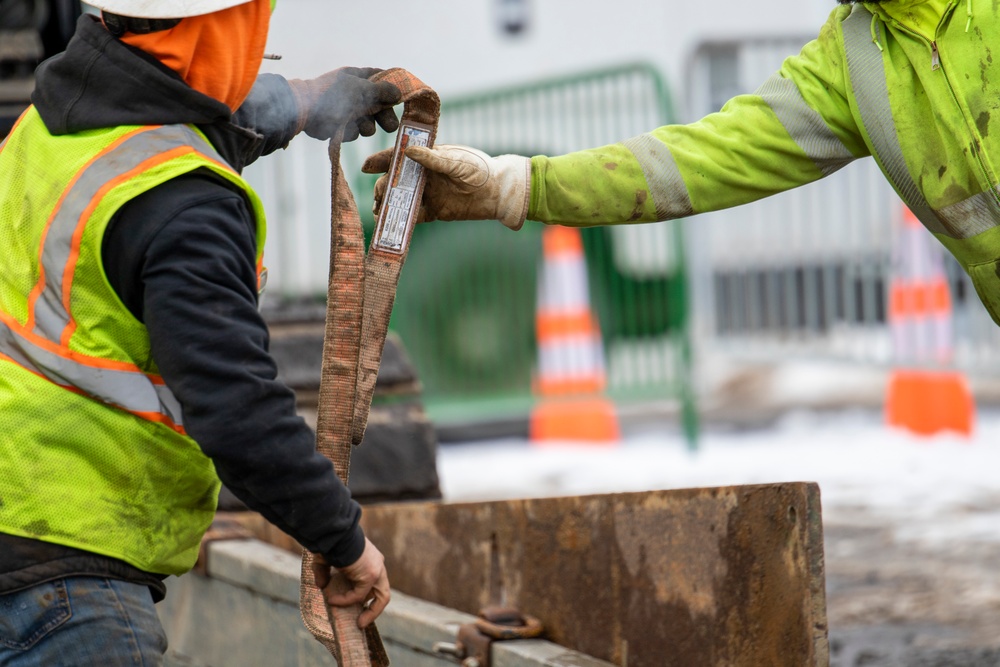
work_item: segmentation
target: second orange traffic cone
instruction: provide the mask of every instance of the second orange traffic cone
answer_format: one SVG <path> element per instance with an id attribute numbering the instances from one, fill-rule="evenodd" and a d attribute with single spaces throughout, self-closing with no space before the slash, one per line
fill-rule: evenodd
<path id="1" fill-rule="evenodd" d="M 535 385 L 538 402 L 530 417 L 529 436 L 532 442 L 577 441 L 596 443 L 613 443 L 620 440 L 620 428 L 613 404 L 604 396 L 606 373 L 599 324 L 591 308 L 582 240 L 578 229 L 551 225 L 543 230 L 543 265 L 540 273 L 536 311 L 536 330 L 539 359 Z"/>
<path id="2" fill-rule="evenodd" d="M 973 427 L 975 408 L 973 397 L 963 373 L 950 369 L 953 354 L 951 297 L 940 254 L 913 213 L 904 206 L 902 222 L 897 234 L 895 270 L 890 287 L 888 317 L 892 335 L 894 356 L 897 366 L 890 377 L 886 398 L 886 418 L 888 423 L 922 435 L 930 435 L 947 430 L 970 436 Z"/>

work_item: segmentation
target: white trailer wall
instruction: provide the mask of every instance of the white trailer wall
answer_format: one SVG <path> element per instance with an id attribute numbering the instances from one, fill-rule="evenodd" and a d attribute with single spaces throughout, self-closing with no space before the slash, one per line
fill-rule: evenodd
<path id="1" fill-rule="evenodd" d="M 667 77 L 674 91 L 683 87 L 686 59 L 698 43 L 706 39 L 815 33 L 833 6 L 832 0 L 766 0 L 760 3 L 737 0 L 508 0 L 383 0 L 376 2 L 337 0 L 280 0 L 273 19 L 269 49 L 286 57 L 265 67 L 292 76 L 314 75 L 340 65 L 404 66 L 446 95 L 579 71 L 627 61 L 642 60 L 655 64 Z M 525 6 L 529 18 L 525 32 L 513 37 L 500 30 L 501 9 Z"/>

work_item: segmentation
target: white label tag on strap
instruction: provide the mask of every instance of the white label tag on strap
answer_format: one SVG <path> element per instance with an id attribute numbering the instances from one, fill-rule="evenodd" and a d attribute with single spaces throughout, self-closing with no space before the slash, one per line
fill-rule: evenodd
<path id="1" fill-rule="evenodd" d="M 389 181 L 379 214 L 374 239 L 374 248 L 400 254 L 404 252 L 408 236 L 415 219 L 420 203 L 416 197 L 425 176 L 423 166 L 404 156 L 405 149 L 410 146 L 428 146 L 431 140 L 432 127 L 406 121 L 399 129 L 391 166 L 389 172 Z"/>

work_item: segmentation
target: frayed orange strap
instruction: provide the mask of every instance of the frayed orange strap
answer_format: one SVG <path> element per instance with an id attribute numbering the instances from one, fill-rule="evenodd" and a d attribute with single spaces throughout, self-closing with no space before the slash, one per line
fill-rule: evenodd
<path id="1" fill-rule="evenodd" d="M 412 226 L 408 229 L 402 253 L 388 252 L 377 247 L 374 240 L 367 256 L 364 249 L 364 233 L 355 202 L 340 167 L 340 137 L 330 141 L 329 152 L 332 169 L 332 222 L 330 272 L 321 380 L 318 401 L 317 450 L 332 461 L 339 477 L 347 484 L 350 464 L 351 448 L 363 439 L 398 281 L 412 234 Z M 315 586 L 312 573 L 313 554 L 305 550 L 303 557 L 300 603 L 304 623 L 316 639 L 324 644 L 342 667 L 368 666 L 386 667 L 388 660 L 374 624 L 364 632 L 356 626 L 362 607 L 338 608 L 327 606 L 322 592 Z M 418 122 L 436 129 L 441 104 L 436 93 L 413 75 L 399 68 L 377 73 L 373 80 L 390 82 L 400 88 L 405 106 L 401 122 Z M 417 202 L 422 198 L 422 181 L 416 192 Z"/>

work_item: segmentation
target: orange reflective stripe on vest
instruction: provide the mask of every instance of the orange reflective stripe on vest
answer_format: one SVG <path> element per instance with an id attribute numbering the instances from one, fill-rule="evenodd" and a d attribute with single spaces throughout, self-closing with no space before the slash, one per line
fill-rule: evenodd
<path id="1" fill-rule="evenodd" d="M 108 404 L 113 405 L 141 417 L 162 423 L 180 433 L 184 432 L 181 406 L 159 376 L 147 375 L 134 365 L 93 358 L 71 352 L 27 331 L 6 315 L 0 313 L 0 354 L 27 370 L 67 389 L 77 389 Z"/>
<path id="2" fill-rule="evenodd" d="M 194 153 L 232 172 L 212 147 L 196 132 L 185 125 L 142 127 L 126 134 L 108 146 L 80 169 L 64 192 L 47 222 L 40 251 L 39 280 L 29 296 L 27 323 L 22 328 L 11 318 L 0 316 L 0 353 L 32 372 L 66 388 L 76 388 L 108 404 L 116 406 L 143 418 L 162 423 L 184 434 L 181 406 L 159 376 L 144 373 L 135 365 L 110 361 L 72 352 L 68 346 L 76 327 L 71 307 L 71 292 L 84 229 L 95 209 L 109 191 L 138 174 L 182 155 Z"/>
<path id="3" fill-rule="evenodd" d="M 100 201 L 110 190 L 140 173 L 180 156 L 194 153 L 232 172 L 212 146 L 193 130 L 183 125 L 141 127 L 126 134 L 105 148 L 79 170 L 61 197 L 45 226 L 40 253 L 39 278 L 28 299 L 28 320 L 22 328 L 11 318 L 0 314 L 0 353 L 26 369 L 64 388 L 76 389 L 140 417 L 161 423 L 184 434 L 181 406 L 159 376 L 145 373 L 136 365 L 83 355 L 69 349 L 69 341 L 76 329 L 70 298 L 84 228 Z"/>
<path id="4" fill-rule="evenodd" d="M 39 281 L 29 299 L 29 316 L 27 328 L 53 342 L 66 345 L 75 328 L 70 309 L 70 295 L 83 229 L 100 200 L 108 191 L 137 174 L 184 154 L 196 153 L 229 169 L 214 149 L 195 132 L 185 125 L 143 127 L 123 136 L 96 156 L 79 171 L 55 208 L 47 224 L 42 243 Z"/>

